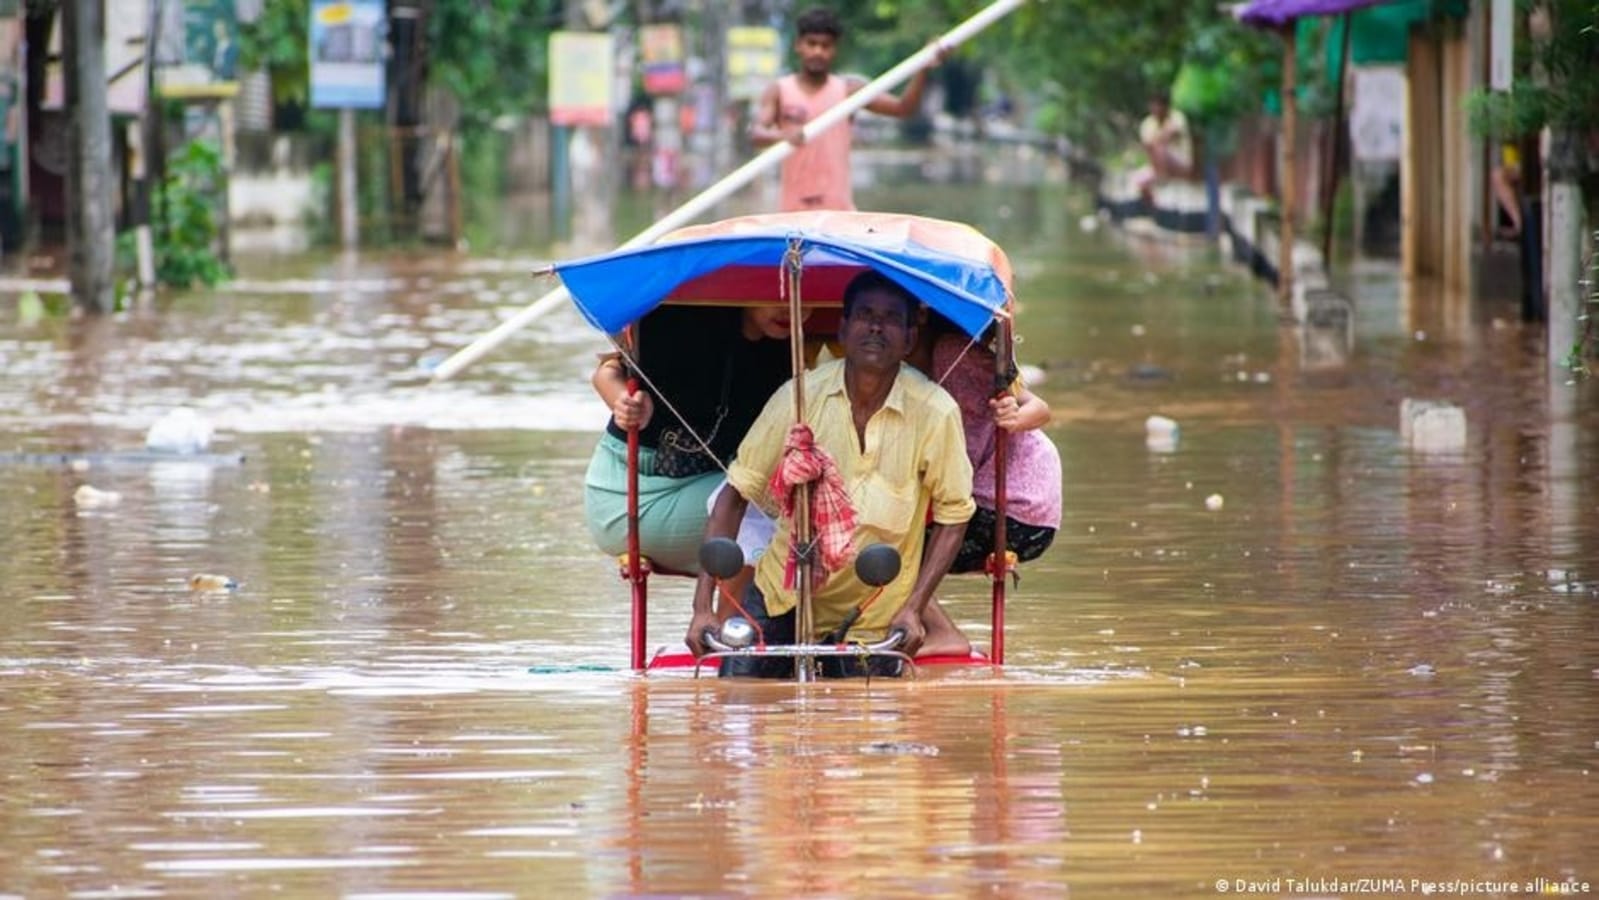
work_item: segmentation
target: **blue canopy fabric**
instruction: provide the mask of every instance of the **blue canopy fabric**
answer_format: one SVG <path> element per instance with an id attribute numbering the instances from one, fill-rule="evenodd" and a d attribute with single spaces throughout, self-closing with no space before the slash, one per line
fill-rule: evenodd
<path id="1" fill-rule="evenodd" d="M 1009 293 L 1005 278 L 988 262 L 935 250 L 899 235 L 838 235 L 777 226 L 767 231 L 693 237 L 554 264 L 581 314 L 594 328 L 615 335 L 669 298 L 692 300 L 678 292 L 687 285 L 714 283 L 717 272 L 769 268 L 770 278 L 761 277 L 759 296 L 709 297 L 700 299 L 752 302 L 781 300 L 782 266 L 792 240 L 798 242 L 805 271 L 818 267 L 871 268 L 891 279 L 971 335 L 976 335 L 1008 307 Z M 814 297 L 803 291 L 806 302 L 839 299 Z"/>
<path id="2" fill-rule="evenodd" d="M 1280 27 L 1296 19 L 1307 17 L 1337 15 L 1354 10 L 1380 4 L 1389 0 L 1253 0 L 1234 8 L 1234 14 L 1237 19 L 1249 25 L 1266 28 Z"/>

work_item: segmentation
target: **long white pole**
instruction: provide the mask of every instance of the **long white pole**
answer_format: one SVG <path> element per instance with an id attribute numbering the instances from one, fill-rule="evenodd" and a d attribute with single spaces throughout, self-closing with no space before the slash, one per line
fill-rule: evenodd
<path id="1" fill-rule="evenodd" d="M 807 141 L 855 114 L 873 100 L 891 90 L 934 62 L 940 54 L 956 47 L 1028 1 L 1024 0 L 997 0 L 860 89 L 804 126 L 803 133 Z M 617 248 L 626 249 L 650 244 L 671 231 L 690 222 L 785 159 L 796 147 L 791 143 L 780 140 Z M 566 301 L 570 296 L 564 286 L 556 288 L 444 360 L 432 373 L 434 383 L 449 379 L 491 351 L 512 334 Z"/>

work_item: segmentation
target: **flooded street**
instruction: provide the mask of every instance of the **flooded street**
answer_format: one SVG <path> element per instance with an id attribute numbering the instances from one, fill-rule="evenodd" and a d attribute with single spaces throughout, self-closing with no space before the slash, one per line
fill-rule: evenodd
<path id="1" fill-rule="evenodd" d="M 238 282 L 214 293 L 174 296 L 105 322 L 19 321 L 14 295 L 0 301 L 0 586 L 7 612 L 0 634 L 0 896 L 148 897 L 935 896 L 1349 896 L 1423 893 L 1423 882 L 1466 882 L 1481 896 L 1539 893 L 1535 879 L 1599 883 L 1599 387 L 1546 374 L 1541 335 L 1503 311 L 1400 285 L 1388 264 L 1356 265 L 1352 342 L 1282 324 L 1271 292 L 1213 251 L 1079 227 L 1086 200 L 1058 186 L 950 184 L 861 190 L 860 204 L 971 221 L 1008 250 L 1018 275 L 1020 360 L 1041 366 L 1065 473 L 1065 522 L 1051 550 L 1025 568 L 1008 610 L 1005 671 L 934 671 L 918 683 L 731 684 L 628 673 L 628 590 L 581 526 L 582 476 L 605 414 L 587 382 L 602 341 L 568 308 L 542 319 L 454 382 L 430 388 L 426 368 L 555 286 L 527 274 L 549 249 L 242 258 Z M 1401 443 L 1399 404 L 1404 397 L 1449 401 L 1465 408 L 1469 438 L 1462 453 L 1418 455 Z M 186 404 L 217 426 L 211 455 L 195 461 L 135 457 L 152 422 Z M 689 584 L 655 581 L 650 644 L 678 641 L 688 618 Z M 981 644 L 989 643 L 986 581 L 946 581 L 948 606 Z M 1174 446 L 1146 446 L 1145 418 L 1158 413 L 1180 424 Z M 190 591 L 194 573 L 230 576 L 237 591 Z M 75 502 L 85 484 L 118 500 Z"/>

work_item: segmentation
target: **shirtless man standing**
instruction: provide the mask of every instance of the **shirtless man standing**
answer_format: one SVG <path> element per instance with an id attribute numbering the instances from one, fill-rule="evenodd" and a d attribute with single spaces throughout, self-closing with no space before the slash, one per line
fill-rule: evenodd
<path id="1" fill-rule="evenodd" d="M 857 77 L 835 75 L 832 70 L 843 28 L 835 12 L 825 8 L 812 8 L 797 18 L 795 48 L 801 70 L 780 78 L 763 90 L 751 134 L 754 144 L 764 147 L 787 139 L 799 148 L 783 162 L 781 177 L 781 210 L 785 212 L 816 209 L 854 210 L 850 166 L 851 128 L 834 127 L 806 142 L 802 127 L 864 86 L 865 81 Z M 925 68 L 913 76 L 903 96 L 884 95 L 873 99 L 865 108 L 883 115 L 906 119 L 919 109 L 927 78 Z"/>

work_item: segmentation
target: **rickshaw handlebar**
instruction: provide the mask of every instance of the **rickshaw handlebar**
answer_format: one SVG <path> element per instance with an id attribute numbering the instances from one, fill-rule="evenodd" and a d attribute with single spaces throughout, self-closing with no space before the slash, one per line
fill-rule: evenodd
<path id="1" fill-rule="evenodd" d="M 853 645 L 829 643 L 823 644 L 781 645 L 764 648 L 761 653 L 778 656 L 827 655 L 855 654 L 861 652 L 874 653 L 895 651 L 904 641 L 906 634 L 903 629 L 894 629 L 881 641 L 867 644 Z M 713 651 L 720 653 L 742 653 L 749 650 L 755 656 L 754 648 L 736 648 L 726 644 L 720 640 L 714 629 L 706 628 L 702 633 L 702 643 Z"/>

